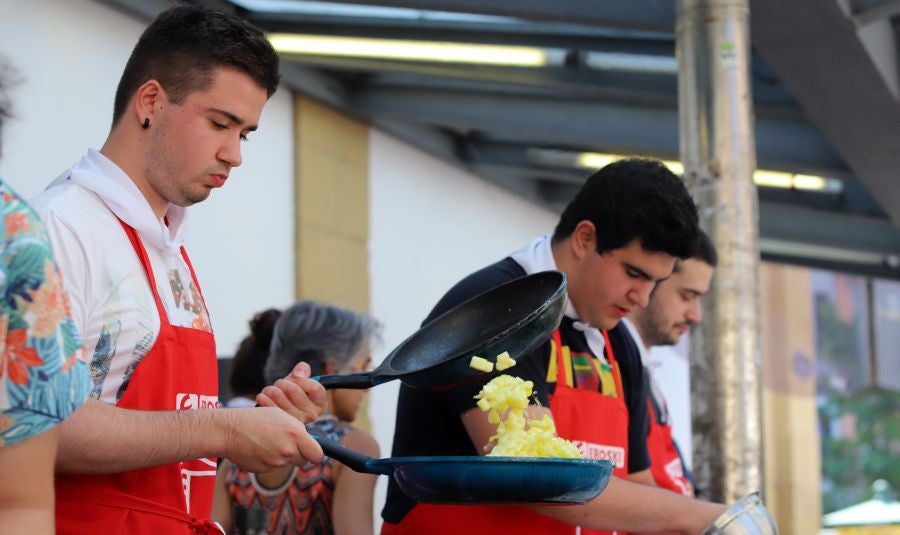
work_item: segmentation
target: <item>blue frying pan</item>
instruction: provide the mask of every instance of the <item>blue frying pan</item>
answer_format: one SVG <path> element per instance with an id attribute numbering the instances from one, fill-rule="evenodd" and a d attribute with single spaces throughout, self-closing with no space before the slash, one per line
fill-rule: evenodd
<path id="1" fill-rule="evenodd" d="M 480 294 L 464 302 L 431 321 L 405 340 L 387 356 L 378 367 L 369 372 L 315 377 L 325 388 L 369 388 L 397 378 L 409 386 L 434 390 L 449 388 L 477 378 L 483 379 L 490 376 L 469 366 L 470 359 L 474 354 L 491 360 L 506 350 L 514 358 L 528 352 L 547 340 L 558 326 L 564 313 L 566 289 L 566 276 L 559 271 L 546 271 L 521 277 Z"/>
<path id="2" fill-rule="evenodd" d="M 313 435 L 322 447 L 326 455 L 342 463 L 356 472 L 380 475 L 392 475 L 403 492 L 417 501 L 431 503 L 524 504 L 529 503 L 584 504 L 599 495 L 606 486 L 613 472 L 613 463 L 603 460 L 470 456 L 407 457 L 374 459 L 326 438 Z"/>

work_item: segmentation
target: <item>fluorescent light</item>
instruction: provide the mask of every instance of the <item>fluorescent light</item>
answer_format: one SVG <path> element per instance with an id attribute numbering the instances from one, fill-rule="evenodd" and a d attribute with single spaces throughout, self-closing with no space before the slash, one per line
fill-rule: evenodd
<path id="1" fill-rule="evenodd" d="M 615 161 L 623 158 L 623 156 L 612 154 L 588 153 L 581 153 L 577 156 L 576 163 L 579 167 L 593 169 L 598 169 L 607 165 Z"/>
<path id="2" fill-rule="evenodd" d="M 798 189 L 819 190 L 823 190 L 827 188 L 827 182 L 825 178 L 819 176 L 809 175 L 797 174 L 793 176 L 793 186 Z"/>
<path id="3" fill-rule="evenodd" d="M 835 193 L 840 193 L 843 188 L 842 180 L 806 174 L 795 174 L 786 172 L 767 170 L 756 170 L 753 175 L 754 183 L 758 186 Z M 621 155 L 591 152 L 573 153 L 571 158 L 578 167 L 589 169 L 598 169 L 612 162 L 625 157 Z M 680 175 L 684 173 L 684 166 L 680 161 L 662 161 L 673 173 Z"/>
<path id="4" fill-rule="evenodd" d="M 405 61 L 451 62 L 458 63 L 499 65 L 521 67 L 542 67 L 548 65 L 548 51 L 540 48 L 520 46 L 469 44 L 445 42 L 321 36 L 273 33 L 268 35 L 269 40 L 278 53 L 290 54 L 371 58 L 382 58 Z"/>
<path id="5" fill-rule="evenodd" d="M 643 72 L 675 75 L 678 71 L 678 63 L 674 56 L 651 55 L 607 52 L 589 51 L 584 54 L 584 64 L 593 69 L 629 72 Z"/>
<path id="6" fill-rule="evenodd" d="M 663 164 L 667 166 L 673 173 L 680 175 L 684 174 L 684 167 L 681 162 L 673 161 L 663 161 Z"/>
<path id="7" fill-rule="evenodd" d="M 754 171 L 754 182 L 759 186 L 783 188 L 791 188 L 793 183 L 793 176 L 789 173 L 761 170 Z"/>
<path id="8" fill-rule="evenodd" d="M 785 240 L 760 238 L 759 245 L 761 252 L 765 254 L 821 260 L 866 265 L 886 265 L 890 266 L 892 262 L 891 255 L 872 251 L 856 250 L 830 246 L 811 244 Z"/>

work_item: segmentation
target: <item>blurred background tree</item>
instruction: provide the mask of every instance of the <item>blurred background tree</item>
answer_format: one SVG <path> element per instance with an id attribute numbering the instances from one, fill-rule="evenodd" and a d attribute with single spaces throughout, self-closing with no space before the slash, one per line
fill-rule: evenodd
<path id="1" fill-rule="evenodd" d="M 841 395 L 833 393 L 826 396 L 819 409 L 819 413 L 822 424 L 823 470 L 823 508 L 826 513 L 870 499 L 870 489 L 872 482 L 878 479 L 886 479 L 894 489 L 900 488 L 900 392 L 874 386 L 869 386 L 850 393 Z"/>

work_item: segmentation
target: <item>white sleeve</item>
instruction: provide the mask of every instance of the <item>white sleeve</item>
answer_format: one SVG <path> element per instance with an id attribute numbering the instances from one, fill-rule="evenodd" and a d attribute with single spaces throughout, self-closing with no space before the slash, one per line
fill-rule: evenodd
<path id="1" fill-rule="evenodd" d="M 88 317 L 95 306 L 89 268 L 89 260 L 81 237 L 67 222 L 51 211 L 38 211 L 47 231 L 53 253 L 63 280 L 63 284 L 69 296 L 72 317 L 81 333 L 86 333 Z"/>

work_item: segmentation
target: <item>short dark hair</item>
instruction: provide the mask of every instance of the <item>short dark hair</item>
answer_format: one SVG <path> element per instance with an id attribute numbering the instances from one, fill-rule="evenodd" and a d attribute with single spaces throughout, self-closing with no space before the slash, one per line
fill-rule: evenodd
<path id="1" fill-rule="evenodd" d="M 270 348 L 275 324 L 282 313 L 277 309 L 268 309 L 258 313 L 249 321 L 250 333 L 241 342 L 232 360 L 230 369 L 229 384 L 232 396 L 242 396 L 253 397 L 265 387 L 264 371 Z"/>
<path id="2" fill-rule="evenodd" d="M 717 266 L 717 261 L 718 257 L 715 246 L 707 234 L 701 230 L 698 238 L 697 245 L 693 254 L 688 259 L 695 259 L 704 262 L 714 268 Z M 682 261 L 687 259 L 679 259 L 674 265 L 673 273 L 677 273 L 681 271 L 682 265 Z"/>
<path id="3" fill-rule="evenodd" d="M 562 213 L 553 235 L 553 243 L 568 238 L 574 231 L 579 222 L 586 220 L 595 224 L 597 235 L 597 252 L 602 253 L 625 246 L 636 238 L 647 252 L 662 252 L 677 258 L 688 258 L 695 252 L 700 231 L 697 209 L 683 181 L 658 160 L 631 158 L 610 163 L 591 175 Z"/>
<path id="4" fill-rule="evenodd" d="M 695 253 L 690 257 L 703 261 L 712 267 L 716 267 L 718 259 L 717 251 L 714 244 L 708 235 L 701 230 L 697 246 Z"/>
<path id="5" fill-rule="evenodd" d="M 116 92 L 114 104 L 113 125 L 117 123 L 124 113 L 130 99 L 140 86 L 153 78 L 160 83 L 174 103 L 179 103 L 190 93 L 207 88 L 212 81 L 212 71 L 222 67 L 231 67 L 245 73 L 266 90 L 269 97 L 276 91 L 280 78 L 278 55 L 260 29 L 237 16 L 192 5 L 182 5 L 164 11 L 145 29 L 134 48 L 125 67 Z"/>

